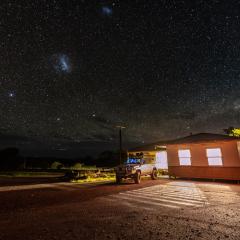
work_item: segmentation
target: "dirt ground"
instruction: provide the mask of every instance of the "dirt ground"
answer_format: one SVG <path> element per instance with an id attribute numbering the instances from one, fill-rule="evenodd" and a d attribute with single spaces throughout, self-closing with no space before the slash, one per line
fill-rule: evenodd
<path id="1" fill-rule="evenodd" d="M 118 185 L 113 183 L 91 184 L 79 184 L 52 182 L 37 182 L 17 184 L 10 183 L 8 187 L 6 180 L 0 187 L 0 239 L 6 240 L 11 239 L 80 239 L 178 239 L 240 239 L 240 185 L 223 183 L 200 182 L 162 179 L 154 181 L 146 180 L 139 185 L 128 182 Z"/>

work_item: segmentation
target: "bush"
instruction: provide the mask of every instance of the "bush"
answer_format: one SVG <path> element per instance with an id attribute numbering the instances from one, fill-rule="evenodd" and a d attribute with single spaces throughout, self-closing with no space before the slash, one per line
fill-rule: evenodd
<path id="1" fill-rule="evenodd" d="M 77 163 L 73 165 L 72 169 L 81 169 L 82 168 L 82 164 L 81 163 Z"/>
<path id="2" fill-rule="evenodd" d="M 63 168 L 63 164 L 59 162 L 56 161 L 52 163 L 51 168 L 52 169 L 59 169 Z"/>

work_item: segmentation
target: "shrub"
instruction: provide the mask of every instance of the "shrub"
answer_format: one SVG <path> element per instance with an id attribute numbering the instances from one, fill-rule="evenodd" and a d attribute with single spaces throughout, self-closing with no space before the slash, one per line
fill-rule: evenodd
<path id="1" fill-rule="evenodd" d="M 59 169 L 63 168 L 63 164 L 59 162 L 56 161 L 52 163 L 51 168 L 52 169 Z"/>
<path id="2" fill-rule="evenodd" d="M 73 165 L 72 169 L 81 169 L 82 168 L 82 164 L 81 163 L 77 163 Z"/>

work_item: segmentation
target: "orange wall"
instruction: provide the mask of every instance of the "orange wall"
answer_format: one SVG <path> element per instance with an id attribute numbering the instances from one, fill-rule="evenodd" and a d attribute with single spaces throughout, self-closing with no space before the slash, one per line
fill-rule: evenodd
<path id="1" fill-rule="evenodd" d="M 169 167 L 168 169 L 170 177 L 171 176 L 186 178 L 200 178 L 217 179 L 240 180 L 240 147 L 238 151 L 237 141 L 230 141 L 228 142 L 222 142 L 199 144 L 191 144 L 171 145 L 167 146 L 168 161 Z M 223 166 L 209 166 L 206 154 L 206 148 L 221 148 L 223 161 Z M 191 153 L 191 166 L 179 166 L 178 151 L 180 149 L 190 149 Z"/>
<path id="2" fill-rule="evenodd" d="M 171 176 L 185 178 L 198 178 L 215 179 L 236 180 L 240 180 L 240 167 L 203 167 L 197 166 L 199 167 L 187 166 L 173 166 L 168 168 L 169 175 Z"/>
<path id="3" fill-rule="evenodd" d="M 223 161 L 223 166 L 228 167 L 240 167 L 240 159 L 236 141 L 231 141 L 227 142 L 206 143 L 198 144 L 186 144 L 172 145 L 168 145 L 167 148 L 168 160 L 169 166 L 179 166 L 178 151 L 180 149 L 190 149 L 191 153 L 191 166 L 208 166 L 208 162 L 206 154 L 206 148 L 221 148 Z"/>

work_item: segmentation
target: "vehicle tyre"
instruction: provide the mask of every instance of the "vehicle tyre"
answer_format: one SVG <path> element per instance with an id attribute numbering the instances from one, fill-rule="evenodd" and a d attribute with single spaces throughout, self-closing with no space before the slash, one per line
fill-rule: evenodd
<path id="1" fill-rule="evenodd" d="M 121 183 L 122 178 L 116 175 L 116 183 L 119 184 Z"/>
<path id="2" fill-rule="evenodd" d="M 153 169 L 151 176 L 152 179 L 155 180 L 157 179 L 157 170 L 155 169 Z"/>
<path id="3" fill-rule="evenodd" d="M 136 184 L 140 184 L 141 180 L 141 174 L 138 170 L 138 173 L 137 171 L 134 177 L 134 180 Z"/>

